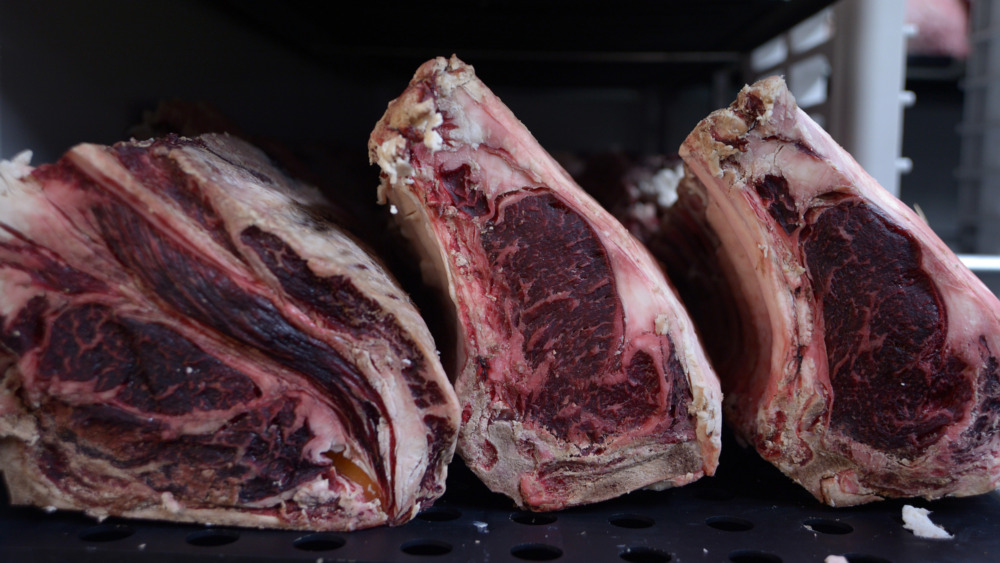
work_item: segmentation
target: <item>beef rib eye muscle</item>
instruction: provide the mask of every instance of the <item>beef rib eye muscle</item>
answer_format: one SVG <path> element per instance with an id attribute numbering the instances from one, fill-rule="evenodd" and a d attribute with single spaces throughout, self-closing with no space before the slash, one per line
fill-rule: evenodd
<path id="1" fill-rule="evenodd" d="M 443 492 L 446 467 L 453 454 L 459 421 L 457 401 L 438 358 L 429 331 L 413 305 L 384 269 L 346 234 L 324 218 L 324 201 L 316 191 L 287 179 L 252 146 L 227 136 L 208 135 L 193 139 L 174 137 L 111 146 L 79 145 L 54 164 L 32 168 L 23 160 L 3 163 L 0 202 L 0 464 L 13 502 L 91 513 L 256 527 L 338 530 L 403 523 Z"/>
<path id="2" fill-rule="evenodd" d="M 454 304 L 458 348 L 455 384 L 463 412 L 458 451 L 472 470 L 494 491 L 502 492 L 529 510 L 550 510 L 608 499 L 640 487 L 682 485 L 714 471 L 719 453 L 720 399 L 717 380 L 697 340 L 693 326 L 649 253 L 571 179 L 466 64 L 454 57 L 431 60 L 420 67 L 406 91 L 390 104 L 369 141 L 370 158 L 382 168 L 379 199 L 392 204 L 405 232 L 420 251 L 425 278 L 445 290 Z"/>
<path id="3" fill-rule="evenodd" d="M 831 505 L 852 505 L 888 497 L 971 495 L 996 489 L 1000 475 L 1000 361 L 1000 302 L 918 216 L 880 186 L 799 107 L 781 79 L 773 77 L 744 88 L 731 106 L 711 114 L 686 138 L 679 153 L 702 186 L 704 215 L 718 239 L 718 251 L 743 319 L 742 334 L 731 340 L 743 349 L 730 348 L 742 361 L 717 361 L 725 393 L 724 412 L 740 436 L 819 499 Z"/>

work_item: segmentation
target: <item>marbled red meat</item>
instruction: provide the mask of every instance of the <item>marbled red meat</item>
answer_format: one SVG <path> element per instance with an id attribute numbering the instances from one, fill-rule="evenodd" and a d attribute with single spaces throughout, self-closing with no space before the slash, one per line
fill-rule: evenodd
<path id="1" fill-rule="evenodd" d="M 715 471 L 719 447 L 719 385 L 697 340 L 689 319 L 650 254 L 609 214 L 583 192 L 488 88 L 474 74 L 473 69 L 454 57 L 425 62 L 403 94 L 391 103 L 368 143 L 372 161 L 383 169 L 379 197 L 394 207 L 398 219 L 420 255 L 426 280 L 443 290 L 453 304 L 457 337 L 455 384 L 464 415 L 457 448 L 469 466 L 491 489 L 507 494 L 521 506 L 536 510 L 549 510 L 603 500 L 645 486 L 681 485 Z"/>
<path id="2" fill-rule="evenodd" d="M 443 492 L 446 467 L 453 455 L 459 411 L 429 332 L 414 306 L 382 266 L 325 216 L 326 203 L 316 191 L 284 177 L 258 150 L 230 136 L 207 135 L 193 139 L 172 136 L 153 141 L 77 146 L 56 163 L 32 169 L 25 161 L 3 162 L 0 181 L 0 367 L 4 368 L 0 401 L 0 464 L 13 502 L 84 511 L 95 516 L 114 515 L 259 527 L 335 530 L 404 523 Z"/>
<path id="3" fill-rule="evenodd" d="M 680 153 L 689 170 L 689 183 L 678 205 L 689 210 L 693 229 L 703 228 L 713 241 L 715 267 L 729 283 L 716 286 L 728 293 L 740 322 L 716 325 L 710 317 L 700 317 L 701 330 L 717 343 L 712 348 L 725 394 L 724 411 L 737 433 L 768 459 L 821 500 L 832 505 L 852 505 L 887 497 L 974 495 L 995 489 L 1000 481 L 1000 301 L 946 246 L 922 219 L 877 184 L 861 167 L 797 106 L 782 80 L 773 76 L 743 89 L 734 104 L 705 118 L 684 142 Z"/>

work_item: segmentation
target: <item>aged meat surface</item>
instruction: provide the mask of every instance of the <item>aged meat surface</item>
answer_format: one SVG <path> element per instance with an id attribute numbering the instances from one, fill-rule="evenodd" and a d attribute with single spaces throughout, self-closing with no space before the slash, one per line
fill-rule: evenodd
<path id="1" fill-rule="evenodd" d="M 14 503 L 80 510 L 96 516 L 115 515 L 245 526 L 312 529 L 350 529 L 405 522 L 443 492 L 446 467 L 453 454 L 459 419 L 458 403 L 437 357 L 430 334 L 415 308 L 377 261 L 324 217 L 324 200 L 313 190 L 288 180 L 254 148 L 229 136 L 208 135 L 192 139 L 173 136 L 154 141 L 76 146 L 56 163 L 32 169 L 24 160 L 2 163 L 0 196 L 0 465 Z"/>
<path id="2" fill-rule="evenodd" d="M 680 199 L 692 221 L 707 220 L 717 249 L 718 269 L 728 275 L 734 305 L 741 310 L 741 323 L 729 326 L 730 334 L 714 335 L 717 341 L 730 343 L 714 348 L 725 394 L 724 411 L 737 431 L 765 457 L 823 501 L 832 505 L 851 505 L 888 497 L 972 495 L 995 489 L 1000 481 L 1000 362 L 1000 304 L 994 295 L 963 265 L 919 217 L 883 189 L 799 108 L 780 78 L 770 78 L 743 89 L 735 103 L 703 120 L 684 142 L 680 153 L 693 175 L 689 193 Z"/>
<path id="3" fill-rule="evenodd" d="M 624 228 L 579 188 L 464 62 L 454 58 L 425 62 L 405 92 L 391 103 L 368 143 L 372 161 L 383 169 L 379 197 L 392 205 L 405 231 L 420 251 L 425 277 L 448 293 L 454 305 L 458 346 L 455 386 L 463 409 L 458 451 L 488 487 L 511 496 L 523 508 L 548 510 L 602 500 L 645 486 L 681 485 L 713 472 L 718 458 L 720 398 L 717 381 L 699 345 L 690 321 L 650 255 Z"/>
<path id="4" fill-rule="evenodd" d="M 753 334 L 745 330 L 728 281 L 726 256 L 717 252 L 718 238 L 705 219 L 706 194 L 703 186 L 690 174 L 686 174 L 680 156 L 626 154 L 615 152 L 580 156 L 568 160 L 574 177 L 584 189 L 593 194 L 635 236 L 647 247 L 664 268 L 671 283 L 700 332 L 701 342 L 718 373 L 731 371 L 731 363 L 743 363 L 758 346 L 752 339 Z"/>

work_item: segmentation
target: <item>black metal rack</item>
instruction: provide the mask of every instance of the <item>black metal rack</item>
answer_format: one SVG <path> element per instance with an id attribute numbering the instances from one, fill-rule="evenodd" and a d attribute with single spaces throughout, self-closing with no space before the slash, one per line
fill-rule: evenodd
<path id="1" fill-rule="evenodd" d="M 934 500 L 894 500 L 855 507 L 833 508 L 821 504 L 756 455 L 727 440 L 718 474 L 684 487 L 659 492 L 639 491 L 614 500 L 552 513 L 521 512 L 504 496 L 489 492 L 459 461 L 452 465 L 445 496 L 407 525 L 341 533 L 321 533 L 223 528 L 112 519 L 101 522 L 70 512 L 47 514 L 36 508 L 0 508 L 0 561 L 77 562 L 188 562 L 230 560 L 257 562 L 294 561 L 330 563 L 336 561 L 415 563 L 422 562 L 626 561 L 636 563 L 693 562 L 779 563 L 822 562 L 829 555 L 842 555 L 851 563 L 899 563 L 920 561 L 977 563 L 996 561 L 1000 555 L 1000 496 L 997 492 L 977 497 Z M 902 526 L 902 506 L 907 503 L 932 510 L 931 519 L 954 535 L 954 540 L 920 539 Z"/>
<path id="2" fill-rule="evenodd" d="M 568 87 L 676 85 L 707 77 L 710 72 L 727 65 L 738 65 L 745 53 L 827 6 L 834 0 L 706 0 L 695 2 L 653 2 L 646 0 L 623 0 L 612 2 L 596 0 L 539 2 L 524 0 L 466 2 L 458 0 L 425 3 L 396 0 L 356 4 L 347 12 L 339 4 L 295 0 L 288 2 L 225 0 L 213 4 L 332 69 L 345 70 L 361 78 L 388 77 L 395 73 L 406 79 L 423 60 L 457 53 L 489 75 L 491 84 Z"/>
<path id="3" fill-rule="evenodd" d="M 183 0 L 169 4 L 103 0 L 82 4 L 43 0 L 0 5 L 0 87 L 4 120 L 0 134 L 0 157 L 9 158 L 24 149 L 33 149 L 39 163 L 53 160 L 78 141 L 112 143 L 128 135 L 129 128 L 162 99 L 208 100 L 252 134 L 289 141 L 332 141 L 358 149 L 363 160 L 367 137 L 389 100 L 400 94 L 419 64 L 430 58 L 457 54 L 477 71 L 551 151 L 615 147 L 673 151 L 697 121 L 723 101 L 712 97 L 720 72 L 738 79 L 742 59 L 749 50 L 831 4 L 834 0 L 700 0 L 696 2 L 657 2 L 645 0 L 532 2 L 528 1 L 359 2 L 349 10 L 334 2 L 251 0 Z"/>

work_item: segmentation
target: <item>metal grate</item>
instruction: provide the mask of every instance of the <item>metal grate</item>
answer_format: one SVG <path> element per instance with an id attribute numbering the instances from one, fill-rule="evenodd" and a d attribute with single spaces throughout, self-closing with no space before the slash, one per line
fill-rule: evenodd
<path id="1" fill-rule="evenodd" d="M 692 561 L 754 563 L 823 561 L 829 555 L 844 555 L 850 563 L 957 562 L 997 561 L 1000 556 L 1000 494 L 960 499 L 892 501 L 851 508 L 831 508 L 820 504 L 762 460 L 730 443 L 724 452 L 719 474 L 688 486 L 662 492 L 640 491 L 609 502 L 552 513 L 530 513 L 517 510 L 505 497 L 488 492 L 460 462 L 453 465 L 446 496 L 407 525 L 345 533 L 316 533 L 219 528 L 109 519 L 101 523 L 74 513 L 47 514 L 32 508 L 0 507 L 0 561 L 143 561 L 306 561 L 317 563 L 340 561 L 425 562 L 623 561 L 645 563 Z M 902 527 L 901 508 L 906 502 L 932 510 L 932 519 L 955 536 L 953 540 L 919 539 Z"/>
<path id="2" fill-rule="evenodd" d="M 971 48 L 962 85 L 964 90 L 963 121 L 958 129 L 961 139 L 961 160 L 956 173 L 959 185 L 959 245 L 962 251 L 993 255 L 1000 254 L 1000 168 L 997 146 L 1000 142 L 1000 40 L 1000 0 L 981 0 L 970 5 L 970 40 Z"/>

